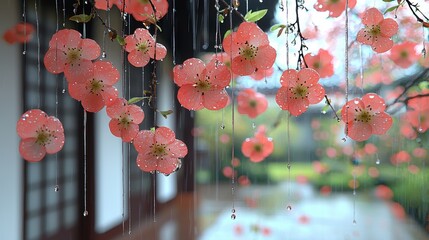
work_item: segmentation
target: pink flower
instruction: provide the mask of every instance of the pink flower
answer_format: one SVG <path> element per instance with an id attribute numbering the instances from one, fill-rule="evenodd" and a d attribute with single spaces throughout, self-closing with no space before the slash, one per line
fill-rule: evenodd
<path id="1" fill-rule="evenodd" d="M 335 18 L 341 15 L 345 10 L 346 4 L 346 0 L 317 0 L 317 2 L 314 6 L 315 9 L 320 12 L 329 11 L 329 16 L 331 17 L 335 17 Z M 356 4 L 356 0 L 349 0 L 348 2 L 348 6 L 351 10 L 352 7 L 353 9 Z"/>
<path id="2" fill-rule="evenodd" d="M 109 123 L 109 127 L 112 134 L 116 136 L 121 138 L 125 142 L 131 142 L 137 134 L 139 132 L 139 128 L 138 124 L 142 122 L 144 118 L 144 114 L 143 110 L 139 107 L 135 105 L 129 105 L 125 99 L 121 98 L 117 98 L 111 105 L 106 108 L 107 115 L 112 118 Z"/>
<path id="3" fill-rule="evenodd" d="M 229 100 L 225 87 L 229 85 L 230 81 L 230 72 L 226 66 L 221 62 L 215 59 L 211 60 L 206 66 L 200 59 L 192 58 L 187 60 L 181 65 L 176 65 L 173 70 L 174 76 L 174 81 L 180 88 L 178 91 L 177 98 L 182 106 L 190 110 L 198 110 L 205 108 L 212 110 L 218 110 L 224 108 L 227 104 Z"/>
<path id="4" fill-rule="evenodd" d="M 415 97 L 417 98 L 410 99 L 408 103 L 409 108 L 405 115 L 407 122 L 408 122 L 421 133 L 426 132 L 429 128 L 429 97 Z M 420 93 L 421 94 L 429 94 L 429 90 L 425 90 Z"/>
<path id="5" fill-rule="evenodd" d="M 44 112 L 38 109 L 33 109 L 24 113 L 18 121 L 16 129 L 18 134 L 21 139 L 19 147 L 19 151 L 22 157 L 26 160 L 32 162 L 40 161 L 45 157 L 46 153 L 53 154 L 61 150 L 64 144 L 64 130 L 60 120 L 53 116 L 49 116 Z"/>
<path id="6" fill-rule="evenodd" d="M 384 100 L 376 94 L 372 93 L 368 93 L 361 98 L 363 99 L 356 98 L 346 103 L 343 107 L 341 113 L 343 121 L 348 125 L 346 134 L 355 141 L 365 141 L 373 134 L 381 135 L 386 133 L 392 125 L 392 118 L 384 111 L 386 106 Z"/>
<path id="7" fill-rule="evenodd" d="M 3 39 L 10 44 L 19 43 L 23 43 L 27 42 L 31 40 L 34 29 L 33 25 L 32 25 L 28 23 L 18 23 L 6 31 L 3 36 Z"/>
<path id="8" fill-rule="evenodd" d="M 118 96 L 117 89 L 113 86 L 119 79 L 119 71 L 109 62 L 99 61 L 94 63 L 93 76 L 89 78 L 83 82 L 76 82 L 68 84 L 71 97 L 81 102 L 82 105 L 86 111 L 91 112 L 97 112 L 101 110 L 104 106 L 109 106 Z"/>
<path id="9" fill-rule="evenodd" d="M 240 114 L 244 114 L 249 116 L 251 118 L 255 118 L 259 115 L 266 111 L 266 110 L 268 106 L 268 102 L 264 95 L 255 91 L 255 90 L 248 88 L 239 92 L 237 96 L 237 109 Z"/>
<path id="10" fill-rule="evenodd" d="M 255 23 L 249 22 L 242 22 L 238 28 L 237 32 L 234 32 L 227 36 L 223 41 L 223 46 L 226 53 L 232 57 L 231 69 L 233 73 L 244 76 L 245 75 L 250 75 L 257 70 L 267 70 L 273 66 L 276 56 L 276 52 L 274 48 L 270 46 L 267 34 L 262 31 Z"/>
<path id="11" fill-rule="evenodd" d="M 404 42 L 393 46 L 390 52 L 389 57 L 396 65 L 401 67 L 403 68 L 407 68 L 411 66 L 413 64 L 419 59 L 419 55 L 417 53 L 415 49 L 418 43 L 406 41 Z"/>
<path id="12" fill-rule="evenodd" d="M 95 6 L 97 9 L 108 10 L 106 9 L 110 9 L 114 6 L 112 5 L 116 5 L 120 11 L 125 10 L 125 12 L 130 13 L 129 7 L 130 3 L 131 0 L 95 0 Z M 126 7 L 125 8 L 125 9 L 122 8 Z"/>
<path id="13" fill-rule="evenodd" d="M 397 165 L 402 163 L 406 163 L 411 161 L 411 157 L 409 153 L 403 150 L 391 156 L 390 160 L 392 164 Z"/>
<path id="14" fill-rule="evenodd" d="M 387 51 L 392 48 L 393 44 L 391 37 L 397 33 L 398 29 L 398 24 L 393 19 L 389 18 L 384 19 L 383 15 L 378 9 L 374 8 L 370 8 L 363 13 L 362 19 L 362 23 L 366 26 L 357 33 L 357 41 L 363 44 L 370 45 L 374 51 L 378 53 L 382 53 Z"/>
<path id="15" fill-rule="evenodd" d="M 93 39 L 81 39 L 81 34 L 75 30 L 63 29 L 53 35 L 49 43 L 49 49 L 44 57 L 44 63 L 47 70 L 52 73 L 57 74 L 63 72 L 69 82 L 82 82 L 92 76 L 93 66 L 92 60 L 96 59 L 100 54 L 100 47 Z"/>
<path id="16" fill-rule="evenodd" d="M 133 143 L 135 148 L 138 153 L 137 162 L 138 167 L 143 171 L 152 173 L 158 171 L 166 175 L 168 175 L 178 170 L 181 166 L 181 159 L 187 155 L 188 150 L 185 144 L 181 141 L 175 138 L 175 133 L 170 129 L 166 127 L 160 127 L 155 130 L 143 130 L 138 133 Z"/>
<path id="17" fill-rule="evenodd" d="M 276 101 L 280 108 L 284 110 L 288 110 L 293 116 L 298 116 L 305 112 L 308 108 L 310 104 L 315 104 L 320 102 L 324 98 L 325 92 L 324 88 L 318 83 L 319 79 L 319 74 L 314 70 L 310 68 L 305 68 L 298 71 L 291 69 L 284 71 L 281 77 L 280 82 L 282 86 L 278 91 L 276 95 Z"/>
<path id="18" fill-rule="evenodd" d="M 261 125 L 258 129 L 253 138 L 247 138 L 242 144 L 242 151 L 243 155 L 247 157 L 253 162 L 260 162 L 262 161 L 272 153 L 274 149 L 274 144 L 271 138 L 266 137 L 265 128 L 265 127 Z"/>
<path id="19" fill-rule="evenodd" d="M 315 70 L 319 73 L 320 78 L 331 77 L 334 73 L 333 62 L 332 64 L 333 57 L 329 52 L 329 51 L 322 49 L 320 49 L 317 55 L 314 56 L 308 53 L 304 57 L 306 62 L 309 67 Z"/>
<path id="20" fill-rule="evenodd" d="M 130 0 L 129 6 L 129 10 L 137 21 L 142 21 L 153 23 L 155 22 L 154 13 L 153 9 L 149 1 L 147 0 Z M 165 16 L 168 11 L 168 1 L 166 0 L 152 0 L 152 2 L 155 8 L 156 12 L 156 20 L 160 20 L 161 18 Z"/>
<path id="21" fill-rule="evenodd" d="M 125 38 L 126 45 L 125 49 L 128 53 L 128 60 L 133 66 L 138 67 L 142 67 L 146 66 L 150 59 L 156 58 L 156 60 L 162 60 L 166 55 L 167 51 L 165 47 L 161 44 L 157 43 L 155 47 L 155 41 L 154 39 L 147 29 L 141 28 L 135 30 L 134 35 L 130 35 Z M 155 54 L 155 49 L 156 47 L 156 57 Z"/>

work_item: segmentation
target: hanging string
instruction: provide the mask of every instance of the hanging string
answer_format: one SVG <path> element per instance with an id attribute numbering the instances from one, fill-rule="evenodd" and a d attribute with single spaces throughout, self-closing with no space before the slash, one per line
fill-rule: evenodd
<path id="1" fill-rule="evenodd" d="M 24 36 L 26 36 L 26 25 L 27 21 L 26 16 L 26 0 L 23 0 L 23 11 L 22 16 L 25 28 L 24 26 Z M 22 54 L 25 55 L 26 53 L 27 48 L 27 44 L 26 42 L 28 41 L 24 41 L 23 46 L 23 50 Z"/>
<path id="2" fill-rule="evenodd" d="M 232 127 L 231 131 L 231 138 L 234 139 L 235 137 L 235 98 L 234 94 L 235 86 L 232 71 L 233 63 L 232 59 L 232 55 L 230 56 L 231 68 L 231 123 Z M 233 220 L 236 218 L 235 201 L 235 189 L 236 185 L 235 180 L 235 164 L 230 164 L 232 165 L 232 172 L 231 181 L 232 189 L 231 187 L 232 201 L 231 219 Z M 230 3 L 230 18 L 229 16 L 230 24 L 230 30 L 232 33 L 233 29 L 233 21 L 232 17 L 233 7 L 233 0 L 231 0 Z M 233 139 L 231 142 L 231 163 L 235 158 L 235 145 Z M 230 39 L 230 46 L 233 46 L 232 36 Z"/>
<path id="3" fill-rule="evenodd" d="M 192 5 L 191 8 L 192 6 L 192 24 L 193 40 L 193 48 L 194 54 L 197 48 L 196 39 L 196 8 L 195 4 L 196 5 L 195 1 L 197 0 L 190 0 Z"/>
<path id="4" fill-rule="evenodd" d="M 83 148 L 84 154 L 84 209 L 83 216 L 88 216 L 87 203 L 87 113 L 84 109 L 83 129 L 83 133 L 84 149 Z M 86 37 L 86 23 L 83 23 L 83 31 L 82 35 L 85 40 Z M 83 6 L 83 14 L 85 14 L 85 6 Z"/>
<path id="5" fill-rule="evenodd" d="M 87 113 L 84 109 L 83 114 L 84 112 L 83 123 L 83 142 L 84 147 L 83 151 L 84 151 L 83 155 L 84 165 L 84 209 L 83 216 L 88 216 L 87 203 Z"/>
<path id="6" fill-rule="evenodd" d="M 63 14 L 63 22 L 62 26 L 65 27 L 66 25 L 66 7 L 65 0 L 62 1 L 63 6 L 63 10 L 62 8 Z"/>
<path id="7" fill-rule="evenodd" d="M 40 32 L 39 21 L 37 5 L 37 0 L 35 0 L 34 6 L 35 10 L 36 26 L 37 44 L 37 74 L 38 92 L 38 108 L 42 107 L 41 106 L 41 72 L 40 53 Z"/>
<path id="8" fill-rule="evenodd" d="M 176 65 L 176 16 L 175 18 L 176 12 L 176 4 L 175 0 L 173 0 L 172 3 L 172 51 L 173 65 Z"/>
<path id="9" fill-rule="evenodd" d="M 360 86 L 361 92 L 362 96 L 364 93 L 364 73 L 363 66 L 364 62 L 363 61 L 363 57 L 362 44 L 360 44 L 359 47 L 360 64 L 360 82 L 361 88 Z"/>
<path id="10" fill-rule="evenodd" d="M 131 153 L 131 144 L 127 142 L 127 148 L 128 146 L 127 152 L 127 156 L 128 162 L 127 160 L 128 168 L 128 216 L 128 232 L 129 236 L 132 232 L 132 228 L 131 207 Z M 128 71 L 127 77 L 128 81 L 127 81 L 128 89 L 127 96 L 129 100 L 131 97 L 131 71 Z M 128 24 L 127 22 L 128 28 L 128 36 L 131 32 L 131 17 L 132 16 L 128 15 Z"/>
<path id="11" fill-rule="evenodd" d="M 204 1 L 204 12 L 203 17 L 204 17 L 203 21 L 204 25 L 203 34 L 203 44 L 202 48 L 205 50 L 207 50 L 209 46 L 209 1 Z"/>
<path id="12" fill-rule="evenodd" d="M 345 11 L 345 79 L 346 83 L 345 92 L 345 101 L 347 105 L 349 98 L 349 80 L 348 76 L 349 66 L 348 67 L 349 62 L 349 58 L 348 53 L 349 55 L 348 42 L 348 37 L 349 33 L 348 31 L 349 25 L 348 20 L 349 22 L 348 10 L 349 6 L 349 2 L 350 1 L 346 0 Z M 345 124 L 345 134 L 347 138 L 348 135 L 348 113 L 349 107 L 346 107 L 346 112 L 345 117 L 346 115 Z"/>

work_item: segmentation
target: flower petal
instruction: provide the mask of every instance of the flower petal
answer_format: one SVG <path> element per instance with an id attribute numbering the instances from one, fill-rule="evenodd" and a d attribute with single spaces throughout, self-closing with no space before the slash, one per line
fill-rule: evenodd
<path id="1" fill-rule="evenodd" d="M 158 171 L 166 175 L 168 175 L 174 172 L 179 168 L 181 167 L 181 163 L 180 159 L 173 157 L 164 157 L 166 158 L 159 159 L 158 162 L 157 171 Z"/>
<path id="2" fill-rule="evenodd" d="M 21 156 L 26 160 L 32 162 L 34 162 L 42 160 L 46 154 L 46 151 L 44 147 L 36 143 L 36 139 L 34 138 L 26 138 L 28 139 L 23 139 L 20 141 L 19 150 Z"/>
<path id="3" fill-rule="evenodd" d="M 111 105 L 106 108 L 106 112 L 109 117 L 112 118 L 117 118 L 123 113 L 126 111 L 127 102 L 128 101 L 123 98 L 116 98 Z"/>
<path id="4" fill-rule="evenodd" d="M 376 25 L 380 23 L 384 19 L 382 14 L 378 9 L 374 8 L 370 8 L 365 11 L 362 17 L 362 23 L 365 25 Z"/>
<path id="5" fill-rule="evenodd" d="M 128 55 L 128 60 L 130 63 L 131 64 L 136 67 L 143 67 L 147 65 L 150 59 L 150 57 L 148 53 L 144 53 L 141 51 L 133 50 L 135 51 L 131 51 Z"/>
<path id="6" fill-rule="evenodd" d="M 173 70 L 174 76 L 174 81 L 179 87 L 185 84 L 193 84 L 197 82 L 202 77 L 205 70 L 205 66 L 204 62 L 199 59 L 195 58 L 190 58 L 185 61 L 182 65 L 176 65 Z"/>
<path id="7" fill-rule="evenodd" d="M 183 107 L 188 109 L 191 110 L 199 110 L 203 108 L 203 100 L 202 93 L 196 90 L 196 88 L 188 84 L 189 85 L 184 85 L 179 89 L 177 94 L 177 98 L 179 102 Z"/>
<path id="8" fill-rule="evenodd" d="M 175 132 L 170 129 L 166 127 L 160 127 L 155 130 L 155 141 L 160 144 L 168 144 L 166 145 L 173 143 L 175 140 Z"/>
<path id="9" fill-rule="evenodd" d="M 185 157 L 187 155 L 188 151 L 187 146 L 181 140 L 175 139 L 172 143 L 168 145 L 168 147 L 172 157 L 181 158 Z"/>
<path id="10" fill-rule="evenodd" d="M 373 38 L 372 48 L 375 52 L 380 53 L 386 52 L 387 51 L 392 48 L 393 44 L 393 41 L 389 38 L 380 36 Z"/>
<path id="11" fill-rule="evenodd" d="M 93 60 L 99 57 L 101 52 L 101 51 L 100 47 L 96 41 L 86 38 L 88 39 L 82 39 L 81 42 L 82 53 L 81 57 L 84 59 L 91 60 Z"/>
<path id="12" fill-rule="evenodd" d="M 107 61 L 96 61 L 98 62 L 94 62 L 93 66 L 94 68 L 94 72 L 93 74 L 95 79 L 99 80 L 103 80 L 103 84 L 109 85 L 113 85 L 118 82 L 120 76 L 119 72 L 116 67 L 109 62 Z"/>
<path id="13" fill-rule="evenodd" d="M 301 69 L 298 73 L 297 79 L 297 83 L 302 83 L 307 86 L 318 82 L 320 78 L 319 75 L 316 70 L 315 70 L 311 68 L 303 68 L 305 69 Z"/>
<path id="14" fill-rule="evenodd" d="M 44 57 L 44 64 L 47 71 L 54 74 L 58 74 L 64 71 L 64 70 L 66 63 L 66 55 L 61 51 L 55 48 L 50 48 L 46 53 Z"/>
<path id="15" fill-rule="evenodd" d="M 228 94 L 227 93 L 225 89 L 215 89 L 204 92 L 203 99 L 203 103 L 204 107 L 210 110 L 218 110 L 223 108 L 228 104 L 229 100 Z"/>
<path id="16" fill-rule="evenodd" d="M 142 171 L 149 172 L 153 172 L 157 170 L 158 166 L 158 160 L 152 156 L 147 153 L 139 153 L 136 160 L 137 165 Z"/>
<path id="17" fill-rule="evenodd" d="M 84 59 L 81 59 L 78 63 L 72 64 L 67 64 L 64 69 L 64 74 L 68 82 L 84 82 L 89 79 L 93 77 L 93 65 L 92 61 Z"/>
<path id="18" fill-rule="evenodd" d="M 131 142 L 135 138 L 139 131 L 139 126 L 136 124 L 130 123 L 127 128 L 121 128 L 121 137 L 122 141 L 127 142 Z"/>
<path id="19" fill-rule="evenodd" d="M 82 96 L 81 103 L 84 109 L 89 112 L 97 112 L 101 110 L 105 105 L 103 97 L 99 94 L 89 93 Z"/>
<path id="20" fill-rule="evenodd" d="M 380 26 L 380 30 L 382 34 L 386 37 L 391 37 L 397 33 L 398 29 L 398 25 L 396 21 L 390 18 L 387 18 L 382 21 L 379 26 Z"/>
<path id="21" fill-rule="evenodd" d="M 321 102 L 324 97 L 325 93 L 325 89 L 319 84 L 316 84 L 312 86 L 314 87 L 309 88 L 308 96 L 307 97 L 310 104 L 315 104 Z"/>
<path id="22" fill-rule="evenodd" d="M 384 134 L 389 130 L 393 123 L 392 117 L 386 113 L 385 112 L 381 112 L 373 117 L 372 121 L 370 123 L 372 127 L 372 134 L 375 134 L 380 135 Z"/>
<path id="23" fill-rule="evenodd" d="M 134 104 L 130 105 L 128 105 L 127 109 L 132 119 L 132 122 L 136 124 L 140 124 L 143 121 L 144 117 L 144 113 L 142 108 Z"/>
<path id="24" fill-rule="evenodd" d="M 150 146 L 154 143 L 154 138 L 155 132 L 148 130 L 141 130 L 135 137 L 133 141 L 133 144 L 135 148 L 138 153 L 149 153 L 151 150 Z"/>
<path id="25" fill-rule="evenodd" d="M 257 57 L 256 55 L 252 62 L 254 66 L 259 70 L 265 70 L 270 69 L 273 65 L 275 61 L 276 57 L 276 52 L 274 48 L 269 45 L 266 45 L 264 46 L 259 47 Z"/>
<path id="26" fill-rule="evenodd" d="M 371 135 L 372 131 L 372 128 L 370 124 L 357 121 L 355 122 L 353 122 L 349 123 L 347 130 L 347 135 L 351 138 L 356 141 L 364 141 L 369 139 Z"/>
<path id="27" fill-rule="evenodd" d="M 296 70 L 292 69 L 288 69 L 283 72 L 281 77 L 280 80 L 281 85 L 285 87 L 292 86 L 291 82 L 292 83 L 296 82 L 298 78 L 298 72 Z"/>
<path id="28" fill-rule="evenodd" d="M 19 136 L 20 137 L 24 139 L 27 138 L 32 138 L 36 137 L 36 132 L 42 125 L 46 124 L 47 118 L 47 114 L 44 112 L 38 109 L 33 109 L 24 113 L 18 121 L 17 124 L 16 129 Z"/>

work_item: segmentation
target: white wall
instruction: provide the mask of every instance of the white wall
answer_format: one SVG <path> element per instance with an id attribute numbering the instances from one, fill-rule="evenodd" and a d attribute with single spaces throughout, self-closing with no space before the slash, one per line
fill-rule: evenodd
<path id="1" fill-rule="evenodd" d="M 0 134 L 0 202 L 0 239 L 17 240 L 22 238 L 22 205 L 23 197 L 22 193 L 23 163 L 18 152 L 18 146 L 19 140 L 15 130 L 16 122 L 22 113 L 21 88 L 21 68 L 20 64 L 21 52 L 21 45 L 9 45 L 1 38 L 0 43 Z M 20 1 L 12 0 L 2 1 L 2 6 L 0 9 L 0 17 L 1 21 L 0 28 L 0 34 L 4 33 L 6 29 L 15 24 L 19 21 L 18 8 Z"/>

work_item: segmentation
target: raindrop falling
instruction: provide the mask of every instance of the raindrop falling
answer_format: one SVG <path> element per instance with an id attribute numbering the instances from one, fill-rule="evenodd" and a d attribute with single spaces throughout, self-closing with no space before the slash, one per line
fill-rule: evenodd
<path id="1" fill-rule="evenodd" d="M 56 192 L 59 192 L 59 185 L 56 185 L 54 188 L 55 193 Z"/>
<path id="2" fill-rule="evenodd" d="M 292 208 L 289 204 L 287 207 L 288 212 L 289 211 L 293 210 L 292 209 Z"/>
<path id="3" fill-rule="evenodd" d="M 87 214 L 89 214 L 87 210 L 86 209 L 83 213 L 84 218 L 85 217 L 89 215 Z"/>

